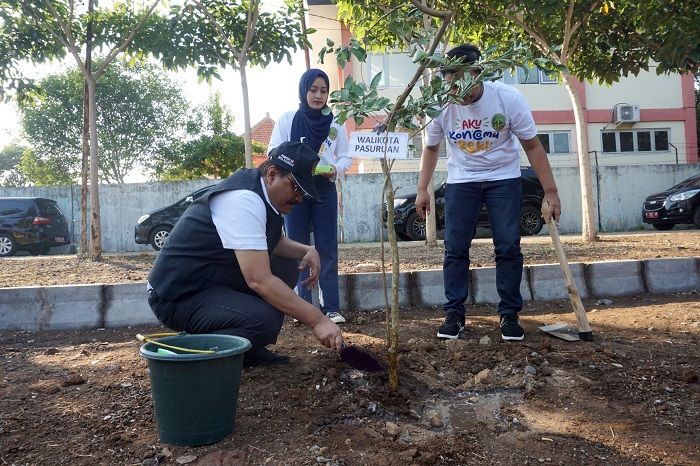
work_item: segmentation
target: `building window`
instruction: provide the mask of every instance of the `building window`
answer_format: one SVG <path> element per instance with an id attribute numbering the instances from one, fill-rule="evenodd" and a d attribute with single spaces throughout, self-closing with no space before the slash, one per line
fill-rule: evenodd
<path id="1" fill-rule="evenodd" d="M 669 151 L 668 133 L 667 131 L 654 131 L 655 149 L 658 151 Z"/>
<path id="2" fill-rule="evenodd" d="M 555 132 L 541 132 L 536 135 L 540 140 L 547 154 L 566 154 L 570 153 L 570 133 L 567 131 L 559 131 Z"/>
<path id="3" fill-rule="evenodd" d="M 558 74 L 554 74 L 550 75 L 534 66 L 526 68 L 518 67 L 515 73 L 511 70 L 505 70 L 501 79 L 504 84 L 556 84 L 558 81 Z"/>
<path id="4" fill-rule="evenodd" d="M 418 66 L 413 63 L 411 57 L 405 53 L 391 53 L 387 54 L 379 53 L 372 53 L 367 56 L 365 72 L 365 80 L 369 83 L 379 72 L 383 73 L 378 87 L 402 87 L 408 85 Z"/>
<path id="5" fill-rule="evenodd" d="M 625 152 L 660 152 L 669 150 L 668 136 L 669 130 L 645 130 L 606 131 L 602 132 L 602 149 L 604 153 Z"/>
<path id="6" fill-rule="evenodd" d="M 523 68 L 518 68 L 517 72 L 518 82 L 520 84 L 539 84 L 539 74 L 537 69 L 531 67 L 527 69 Z"/>

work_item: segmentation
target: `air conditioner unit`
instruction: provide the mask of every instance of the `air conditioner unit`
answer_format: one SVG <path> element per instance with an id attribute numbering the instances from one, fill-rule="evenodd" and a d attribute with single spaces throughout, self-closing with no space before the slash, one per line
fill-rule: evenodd
<path id="1" fill-rule="evenodd" d="M 617 104 L 614 108 L 614 112 L 615 124 L 630 123 L 640 122 L 640 109 L 639 105 L 621 104 Z"/>

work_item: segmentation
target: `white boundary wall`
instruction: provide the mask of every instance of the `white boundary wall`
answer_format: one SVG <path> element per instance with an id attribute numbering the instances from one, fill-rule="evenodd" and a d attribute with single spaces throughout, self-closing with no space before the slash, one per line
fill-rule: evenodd
<path id="1" fill-rule="evenodd" d="M 650 227 L 642 225 L 641 214 L 642 202 L 646 196 L 663 190 L 682 180 L 700 172 L 700 165 L 656 165 L 628 166 L 602 166 L 592 169 L 594 204 L 600 206 L 601 217 L 598 223 L 600 232 L 631 231 Z M 130 252 L 147 251 L 150 247 L 134 244 L 134 229 L 137 219 L 145 213 L 171 204 L 195 190 L 212 183 L 211 179 L 182 182 L 160 182 L 108 185 L 100 185 L 100 198 L 104 252 Z M 360 242 L 377 241 L 380 237 L 380 220 L 382 175 L 378 174 L 349 175 L 342 183 L 344 214 L 343 230 L 345 242 Z M 581 208 L 579 175 L 577 167 L 553 167 L 563 207 L 560 229 L 561 233 L 575 233 L 581 231 Z M 80 190 L 78 186 L 62 187 L 0 188 L 0 197 L 13 196 L 36 196 L 54 199 L 73 226 L 72 237 L 74 243 L 79 242 L 80 226 Z M 398 172 L 391 175 L 398 196 L 416 192 L 417 173 Z M 435 174 L 436 184 L 445 179 L 444 171 Z M 65 247 L 53 252 L 69 249 Z"/>

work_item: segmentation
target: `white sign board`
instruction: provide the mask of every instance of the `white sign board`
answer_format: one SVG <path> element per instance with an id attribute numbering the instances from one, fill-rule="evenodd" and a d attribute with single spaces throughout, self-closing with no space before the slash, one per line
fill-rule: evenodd
<path id="1" fill-rule="evenodd" d="M 352 157 L 363 158 L 384 158 L 385 152 L 388 159 L 406 159 L 408 156 L 408 134 L 404 133 L 392 132 L 379 134 L 365 131 L 366 132 L 352 132 L 350 136 L 348 155 Z"/>

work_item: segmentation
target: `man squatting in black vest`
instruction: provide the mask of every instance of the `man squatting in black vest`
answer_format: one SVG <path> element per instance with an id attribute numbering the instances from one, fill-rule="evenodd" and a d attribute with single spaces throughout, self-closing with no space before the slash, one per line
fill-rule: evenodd
<path id="1" fill-rule="evenodd" d="M 285 314 L 309 326 L 322 344 L 339 352 L 343 343 L 340 328 L 315 307 L 293 292 L 300 269 L 309 268 L 308 286 L 315 286 L 319 278 L 320 258 L 315 248 L 293 241 L 282 235 L 283 217 L 306 196 L 319 199 L 313 180 L 313 171 L 320 158 L 311 148 L 301 142 L 286 142 L 271 151 L 268 159 L 257 169 L 241 169 L 215 186 L 190 205 L 173 229 L 159 254 L 149 275 L 148 286 L 148 302 L 158 320 L 171 329 L 193 334 L 216 333 L 246 337 L 253 345 L 244 355 L 245 366 L 286 364 L 290 358 L 267 350 L 266 345 L 275 343 L 280 332 Z"/>

